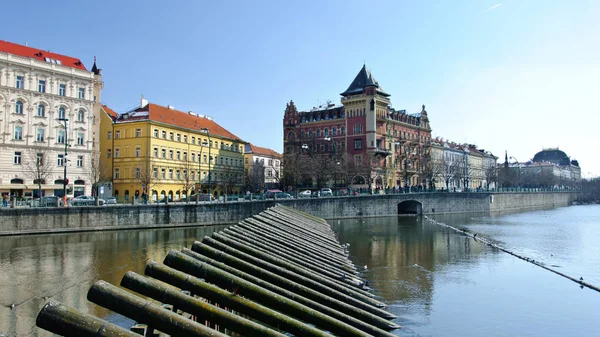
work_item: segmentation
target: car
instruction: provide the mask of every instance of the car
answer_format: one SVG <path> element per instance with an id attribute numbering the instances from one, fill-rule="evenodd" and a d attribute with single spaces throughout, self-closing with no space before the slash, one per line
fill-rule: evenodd
<path id="1" fill-rule="evenodd" d="M 39 203 L 38 202 L 39 207 L 55 207 L 60 206 L 61 208 L 64 204 L 64 203 L 61 197 L 55 196 L 45 196 L 38 199 Z"/>
<path id="2" fill-rule="evenodd" d="M 298 196 L 300 198 L 310 198 L 312 193 L 310 190 L 305 190 L 300 192 L 299 191 Z"/>
<path id="3" fill-rule="evenodd" d="M 320 197 L 321 195 L 320 196 L 320 191 L 312 191 L 312 197 Z"/>
<path id="4" fill-rule="evenodd" d="M 72 206 L 95 206 L 96 202 L 95 197 L 89 196 L 81 195 L 71 199 L 70 204 Z M 99 199 L 97 203 L 101 206 L 105 204 L 105 202 L 103 199 Z"/>
<path id="5" fill-rule="evenodd" d="M 329 197 L 333 196 L 333 193 L 331 189 L 329 188 L 321 188 L 320 192 L 320 196 L 323 197 Z"/>
<path id="6" fill-rule="evenodd" d="M 105 203 L 105 204 L 109 205 L 107 204 L 117 204 L 117 199 L 114 197 L 108 197 L 103 199 Z"/>
<path id="7" fill-rule="evenodd" d="M 189 202 L 202 201 L 214 201 L 215 199 L 213 195 L 211 194 L 194 194 L 196 195 L 191 195 L 189 199 L 191 201 Z"/>

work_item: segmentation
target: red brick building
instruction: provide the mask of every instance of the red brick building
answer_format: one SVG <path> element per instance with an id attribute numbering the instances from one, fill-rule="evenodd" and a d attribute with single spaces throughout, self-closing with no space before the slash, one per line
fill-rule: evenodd
<path id="1" fill-rule="evenodd" d="M 404 110 L 396 110 L 391 107 L 390 95 L 384 91 L 367 68 L 363 66 L 349 87 L 341 95 L 341 105 L 329 104 L 306 111 L 298 111 L 293 101 L 287 104 L 283 119 L 284 139 L 284 178 L 288 187 L 301 186 L 307 187 L 346 186 L 376 189 L 423 185 L 423 164 L 429 154 L 429 146 L 431 138 L 431 130 L 425 105 L 419 113 L 409 114 Z"/>

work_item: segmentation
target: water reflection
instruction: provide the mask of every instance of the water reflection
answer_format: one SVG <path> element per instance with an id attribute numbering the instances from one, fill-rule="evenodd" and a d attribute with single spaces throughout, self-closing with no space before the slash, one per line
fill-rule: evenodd
<path id="1" fill-rule="evenodd" d="M 5 332 L 12 336 L 51 336 L 35 326 L 35 317 L 45 302 L 46 297 L 55 299 L 87 313 L 102 317 L 109 314 L 106 310 L 87 301 L 86 296 L 89 287 L 97 280 L 102 279 L 118 285 L 125 272 L 131 270 L 142 273 L 147 261 L 152 260 L 162 261 L 169 249 L 180 249 L 184 246 L 190 246 L 194 241 L 226 226 L 214 226 L 182 229 L 166 229 L 112 232 L 95 232 L 13 237 L 0 237 L 0 332 Z M 17 306 L 12 310 L 8 307 L 12 302 Z"/>

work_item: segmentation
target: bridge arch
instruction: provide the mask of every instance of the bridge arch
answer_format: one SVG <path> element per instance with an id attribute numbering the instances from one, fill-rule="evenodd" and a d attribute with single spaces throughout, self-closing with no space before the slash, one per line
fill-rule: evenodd
<path id="1" fill-rule="evenodd" d="M 418 201 L 414 200 L 407 200 L 400 202 L 398 205 L 398 215 L 422 215 L 423 213 L 422 207 L 422 203 Z"/>

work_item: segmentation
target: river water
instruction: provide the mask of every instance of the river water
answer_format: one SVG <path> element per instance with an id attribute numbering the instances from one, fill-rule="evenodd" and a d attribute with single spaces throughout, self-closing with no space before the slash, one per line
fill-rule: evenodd
<path id="1" fill-rule="evenodd" d="M 414 217 L 386 217 L 330 221 L 341 241 L 350 243 L 351 256 L 378 295 L 390 305 L 389 310 L 398 316 L 397 322 L 404 327 L 395 334 L 402 336 L 600 336 L 595 324 L 600 308 L 600 294 L 550 272 L 423 219 Z M 86 293 L 94 281 L 101 279 L 118 285 L 126 270 L 142 272 L 148 260 L 161 261 L 170 249 L 180 249 L 224 226 L 208 227 L 63 234 L 13 237 L 0 237 L 0 331 L 12 336 L 47 336 L 51 335 L 35 327 L 35 318 L 48 296 L 80 310 L 122 324 L 119 317 L 86 301 Z M 474 232 L 514 251 L 532 258 L 560 271 L 600 286 L 600 205 L 576 206 L 508 215 L 486 216 L 460 215 L 434 217 L 439 221 Z M 17 306 L 12 310 L 8 308 L 11 303 Z"/>

